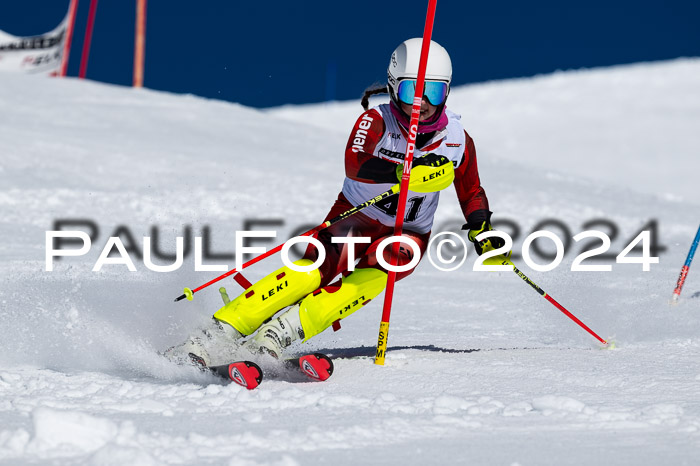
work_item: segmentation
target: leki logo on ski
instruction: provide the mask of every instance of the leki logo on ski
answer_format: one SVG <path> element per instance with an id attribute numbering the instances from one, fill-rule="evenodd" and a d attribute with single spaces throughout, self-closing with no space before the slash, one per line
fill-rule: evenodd
<path id="1" fill-rule="evenodd" d="M 248 385 L 245 379 L 242 375 L 238 368 L 232 365 L 230 368 L 229 372 L 231 380 L 238 384 L 242 386 L 247 387 Z"/>
<path id="2" fill-rule="evenodd" d="M 318 374 L 313 367 L 308 361 L 308 360 L 304 359 L 302 362 L 301 367 L 304 372 L 311 377 L 318 379 L 320 378 Z"/>

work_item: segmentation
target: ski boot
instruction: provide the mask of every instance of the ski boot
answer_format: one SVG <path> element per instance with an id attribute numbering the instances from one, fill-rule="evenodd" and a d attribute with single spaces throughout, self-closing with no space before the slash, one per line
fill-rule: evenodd
<path id="1" fill-rule="evenodd" d="M 283 358 L 283 351 L 295 341 L 304 339 L 304 331 L 301 324 L 299 313 L 299 304 L 296 304 L 277 317 L 274 317 L 269 321 L 261 326 L 256 335 L 241 347 L 254 355 L 267 355 L 274 359 L 279 360 Z"/>
<path id="2" fill-rule="evenodd" d="M 229 360 L 238 348 L 242 335 L 230 325 L 213 318 L 211 324 L 198 330 L 183 343 L 167 349 L 163 354 L 168 359 L 178 364 L 192 364 L 204 368 L 220 362 Z"/>

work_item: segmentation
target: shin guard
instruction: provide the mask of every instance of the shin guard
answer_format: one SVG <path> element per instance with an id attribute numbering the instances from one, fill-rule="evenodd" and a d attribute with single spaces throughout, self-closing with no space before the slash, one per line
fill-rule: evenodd
<path id="1" fill-rule="evenodd" d="M 244 335 L 249 335 L 256 331 L 265 321 L 269 319 L 281 309 L 297 302 L 305 296 L 319 287 L 321 278 L 319 271 L 301 272 L 294 271 L 285 266 L 260 280 L 235 299 L 227 304 L 214 314 L 215 318 L 227 323 Z M 310 265 L 314 262 L 303 259 L 294 262 L 295 265 L 304 266 Z"/>
<path id="2" fill-rule="evenodd" d="M 323 331 L 335 322 L 348 316 L 365 305 L 383 291 L 386 286 L 387 274 L 380 270 L 372 268 L 358 269 L 342 279 L 339 286 L 329 285 L 316 291 L 302 300 L 299 306 L 299 315 L 304 334 L 305 341 Z"/>

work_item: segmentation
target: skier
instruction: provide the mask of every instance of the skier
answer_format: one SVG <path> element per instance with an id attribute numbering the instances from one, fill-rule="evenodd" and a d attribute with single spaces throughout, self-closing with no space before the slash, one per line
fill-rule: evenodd
<path id="1" fill-rule="evenodd" d="M 238 346 L 238 340 L 256 333 L 242 345 L 254 354 L 265 353 L 279 359 L 284 349 L 297 340 L 307 340 L 361 308 L 383 291 L 387 281 L 387 272 L 377 261 L 377 248 L 380 242 L 393 234 L 398 198 L 397 194 L 319 232 L 317 236 L 325 251 L 325 259 L 317 270 L 302 272 L 283 267 L 260 280 L 214 314 L 212 325 L 165 354 L 181 361 L 188 359 L 203 366 L 224 362 Z M 454 183 L 470 239 L 479 255 L 487 243 L 474 240 L 479 233 L 491 230 L 489 204 L 479 178 L 474 142 L 461 125 L 460 116 L 446 109 L 452 74 L 451 60 L 443 46 L 431 41 L 407 203 L 403 235 L 415 241 L 422 257 L 427 247 L 440 190 Z M 390 57 L 387 86 L 366 90 L 361 102 L 365 111 L 356 121 L 345 149 L 346 177 L 341 191 L 326 218 L 330 219 L 386 191 L 401 180 L 422 40 L 416 37 L 403 42 Z M 310 266 L 318 258 L 318 250 L 310 244 L 303 258 L 294 263 L 298 266 Z M 369 96 L 388 92 L 391 101 L 368 110 Z M 402 242 L 397 265 L 409 264 L 415 253 Z M 342 243 L 352 237 L 370 238 L 365 242 L 353 244 Z M 502 239 L 492 237 L 490 246 L 498 248 L 503 244 Z M 390 262 L 391 246 L 384 249 L 384 260 Z M 412 272 L 397 273 L 396 280 L 401 280 Z M 348 262 L 348 255 L 359 259 L 359 263 Z M 428 176 L 415 177 L 421 171 Z M 275 318 L 277 312 L 289 308 Z"/>

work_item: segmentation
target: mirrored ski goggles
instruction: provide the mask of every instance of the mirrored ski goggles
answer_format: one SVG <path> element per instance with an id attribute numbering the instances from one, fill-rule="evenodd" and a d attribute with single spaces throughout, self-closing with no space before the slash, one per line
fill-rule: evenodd
<path id="1" fill-rule="evenodd" d="M 448 84 L 443 81 L 425 81 L 424 90 L 424 95 L 430 104 L 434 106 L 442 105 L 445 101 L 448 90 Z M 401 102 L 409 105 L 413 105 L 413 99 L 415 94 L 416 80 L 412 79 L 408 79 L 406 80 L 400 80 L 398 87 L 398 97 Z"/>

